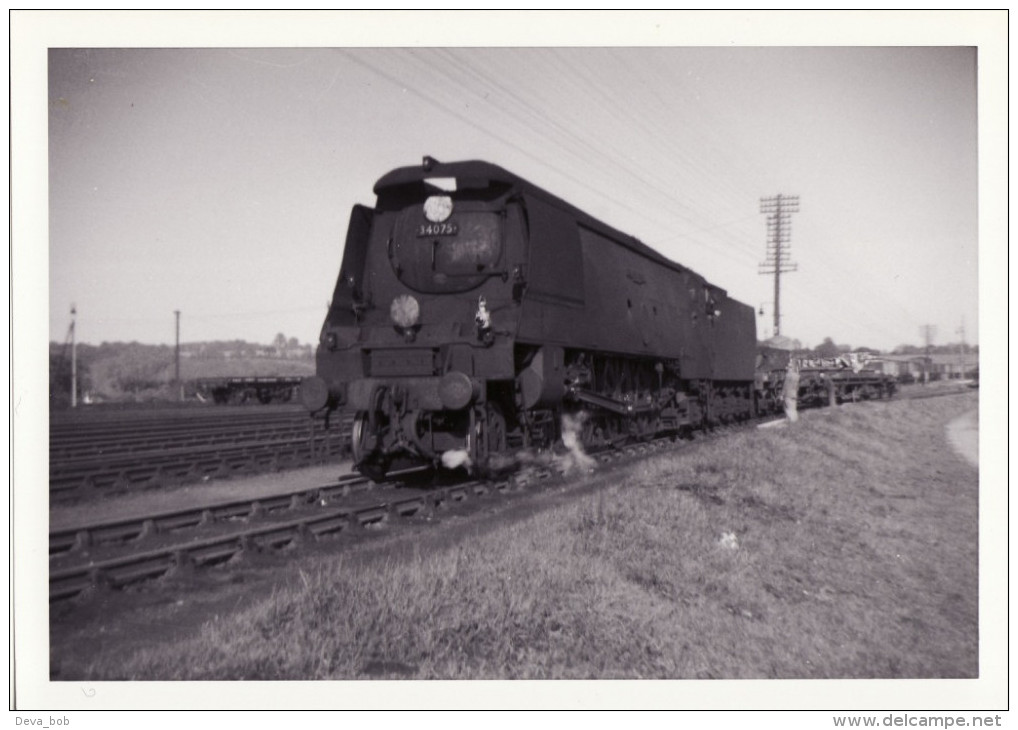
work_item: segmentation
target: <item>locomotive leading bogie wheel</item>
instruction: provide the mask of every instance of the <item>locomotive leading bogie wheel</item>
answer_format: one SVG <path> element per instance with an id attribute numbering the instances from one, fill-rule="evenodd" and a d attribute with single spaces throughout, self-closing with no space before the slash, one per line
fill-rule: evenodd
<path id="1" fill-rule="evenodd" d="M 351 429 L 351 450 L 356 468 L 363 474 L 372 480 L 379 483 L 385 481 L 391 466 L 391 457 L 375 453 L 375 448 L 377 444 L 377 435 L 373 433 L 371 420 L 367 412 L 361 412 L 355 416 Z"/>
<path id="2" fill-rule="evenodd" d="M 489 455 L 496 454 L 500 454 L 507 449 L 506 421 L 501 408 L 496 403 L 488 403 L 485 408 L 486 414 L 486 442 Z"/>
<path id="3" fill-rule="evenodd" d="M 361 463 L 367 455 L 369 450 L 366 446 L 365 441 L 368 435 L 367 430 L 367 424 L 368 418 L 367 414 L 363 412 L 359 412 L 354 418 L 351 429 L 351 451 L 355 465 Z"/>

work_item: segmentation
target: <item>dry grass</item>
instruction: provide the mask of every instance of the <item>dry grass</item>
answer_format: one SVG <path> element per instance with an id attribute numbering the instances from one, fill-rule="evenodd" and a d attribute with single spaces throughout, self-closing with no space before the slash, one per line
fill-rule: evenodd
<path id="1" fill-rule="evenodd" d="M 943 428 L 949 419 L 976 406 L 974 395 L 925 401 L 878 403 L 808 415 L 793 427 L 739 434 L 711 447 L 657 457 L 577 500 L 481 535 L 465 537 L 454 547 L 378 565 L 352 565 L 340 558 L 305 564 L 291 585 L 245 611 L 206 624 L 192 641 L 128 657 L 97 656 L 88 675 L 114 679 L 593 678 L 752 678 L 977 677 L 977 472 L 949 450 Z"/>

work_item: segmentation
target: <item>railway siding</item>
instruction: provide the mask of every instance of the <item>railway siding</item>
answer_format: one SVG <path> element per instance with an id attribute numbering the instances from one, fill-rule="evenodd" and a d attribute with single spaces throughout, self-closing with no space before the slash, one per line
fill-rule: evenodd
<path id="1" fill-rule="evenodd" d="M 289 411 L 264 414 L 196 416 L 191 419 L 163 417 L 157 410 L 146 420 L 136 416 L 119 422 L 74 420 L 53 425 L 50 437 L 50 494 L 55 499 L 87 497 L 99 491 L 112 491 L 171 484 L 184 484 L 246 473 L 277 470 L 326 461 L 341 456 L 346 448 L 348 428 L 344 423 L 326 430 L 324 423 L 310 418 L 302 411 Z"/>
<path id="2" fill-rule="evenodd" d="M 166 575 L 175 570 L 218 565 L 247 553 L 274 550 L 298 545 L 304 538 L 314 540 L 420 515 L 506 492 L 550 487 L 578 474 L 573 458 L 560 456 L 540 465 L 531 465 L 506 480 L 467 481 L 421 491 L 400 489 L 398 483 L 378 484 L 352 473 L 324 486 L 91 523 L 68 526 L 50 532 L 50 601 L 68 599 L 101 587 L 119 588 Z M 651 453 L 684 445 L 664 438 L 646 443 L 634 444 L 598 455 L 600 464 L 624 466 Z"/>
<path id="3" fill-rule="evenodd" d="M 56 531 L 50 534 L 50 601 L 67 599 L 100 587 L 121 588 L 137 582 L 158 578 L 178 569 L 217 565 L 250 552 L 259 552 L 289 547 L 306 538 L 317 539 L 389 521 L 390 517 L 404 518 L 417 516 L 451 502 L 462 502 L 472 495 L 479 496 L 492 492 L 492 485 L 479 483 L 462 484 L 402 495 L 395 484 L 373 485 L 362 477 L 352 475 L 332 485 L 265 499 L 245 500 L 192 510 L 184 510 Z M 160 543 L 141 550 L 136 549 L 142 539 Z M 500 492 L 512 487 L 509 480 L 493 485 Z M 201 534 L 177 536 L 174 532 L 190 528 Z M 280 519 L 279 511 L 299 511 L 296 516 Z M 340 506 L 333 505 L 336 499 L 343 500 Z"/>
<path id="4" fill-rule="evenodd" d="M 391 518 L 413 517 L 451 503 L 464 502 L 487 493 L 526 488 L 540 482 L 558 483 L 554 477 L 588 473 L 590 463 L 624 465 L 655 452 L 675 447 L 670 439 L 658 439 L 600 453 L 578 461 L 575 454 L 557 454 L 541 465 L 531 464 L 503 482 L 472 481 L 424 491 L 395 489 L 395 484 L 377 485 L 358 475 L 348 474 L 325 486 L 284 491 L 88 523 L 68 525 L 50 532 L 51 599 L 71 597 L 96 586 L 121 587 L 137 581 L 161 576 L 176 567 L 213 565 L 251 550 L 262 551 L 296 544 L 304 537 L 315 538 L 387 521 Z M 730 426 L 696 438 L 707 443 L 743 426 Z M 181 543 L 180 537 L 190 531 L 190 538 Z M 337 499 L 343 505 L 336 510 Z"/>

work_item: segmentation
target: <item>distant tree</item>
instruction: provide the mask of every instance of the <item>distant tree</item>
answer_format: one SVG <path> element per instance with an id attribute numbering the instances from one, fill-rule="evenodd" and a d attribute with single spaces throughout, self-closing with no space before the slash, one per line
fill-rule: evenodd
<path id="1" fill-rule="evenodd" d="M 815 349 L 817 356 L 826 358 L 835 357 L 839 354 L 840 350 L 839 346 L 835 344 L 831 338 L 827 337 Z"/>
<path id="2" fill-rule="evenodd" d="M 49 382 L 51 407 L 66 407 L 70 405 L 71 399 L 72 366 L 71 362 L 72 354 L 70 344 L 51 342 L 49 349 Z M 77 347 L 76 377 L 78 402 L 80 403 L 84 393 L 93 388 L 92 367 L 101 349 L 81 342 Z"/>
<path id="3" fill-rule="evenodd" d="M 960 353 L 964 353 L 974 351 L 970 346 L 964 343 L 959 342 L 957 343 L 949 343 L 944 345 L 936 346 L 931 348 L 931 353 L 956 355 Z"/>
<path id="4" fill-rule="evenodd" d="M 893 349 L 893 354 L 898 355 L 914 355 L 923 353 L 923 349 L 913 345 L 902 344 Z"/>
<path id="5" fill-rule="evenodd" d="M 299 348 L 300 344 L 299 340 L 295 337 L 291 337 L 288 341 L 288 348 L 295 350 Z"/>
<path id="6" fill-rule="evenodd" d="M 70 404 L 71 372 L 70 362 L 62 351 L 55 352 L 51 346 L 49 358 L 49 375 L 50 397 L 51 407 L 65 407 Z"/>

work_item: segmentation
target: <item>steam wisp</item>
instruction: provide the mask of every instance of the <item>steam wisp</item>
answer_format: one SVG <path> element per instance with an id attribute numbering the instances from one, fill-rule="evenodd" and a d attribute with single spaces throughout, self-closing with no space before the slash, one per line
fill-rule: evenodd
<path id="1" fill-rule="evenodd" d="M 441 457 L 442 466 L 448 469 L 455 469 L 462 466 L 468 469 L 472 466 L 472 462 L 466 450 L 459 449 L 457 450 L 450 450 L 443 453 Z"/>
<path id="2" fill-rule="evenodd" d="M 565 448 L 564 453 L 560 447 L 537 453 L 527 450 L 510 455 L 506 454 L 493 454 L 487 464 L 487 469 L 498 472 L 515 467 L 523 472 L 535 468 L 548 468 L 566 475 L 592 472 L 596 467 L 597 461 L 584 451 L 581 438 L 583 425 L 587 417 L 586 411 L 575 415 L 563 414 L 561 424 L 561 445 Z M 470 471 L 473 465 L 469 453 L 463 449 L 454 449 L 442 453 L 440 461 L 443 467 L 450 470 L 462 467 Z"/>
<path id="3" fill-rule="evenodd" d="M 586 418 L 586 412 L 581 412 L 575 417 L 565 413 L 562 418 L 562 441 L 567 450 L 566 454 L 556 457 L 560 462 L 559 466 L 563 472 L 567 474 L 575 472 L 588 472 L 594 469 L 597 463 L 594 458 L 586 454 L 583 448 L 580 436 L 582 432 L 583 423 Z"/>

